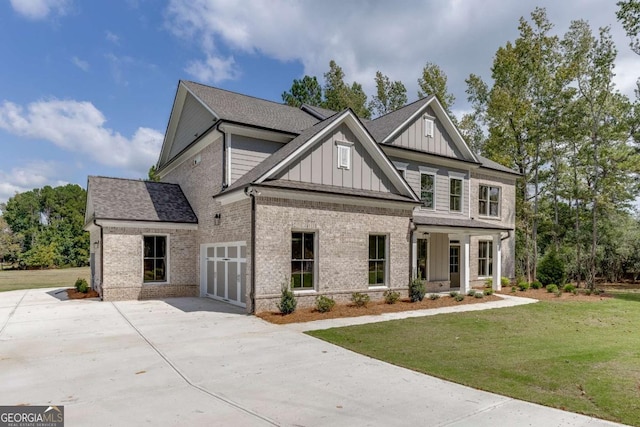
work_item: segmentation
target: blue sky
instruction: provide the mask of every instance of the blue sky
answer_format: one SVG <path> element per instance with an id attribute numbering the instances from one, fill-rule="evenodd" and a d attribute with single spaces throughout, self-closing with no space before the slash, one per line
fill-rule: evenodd
<path id="1" fill-rule="evenodd" d="M 410 101 L 416 98 L 418 76 L 427 60 L 439 64 L 449 76 L 449 85 L 457 100 L 452 111 L 458 115 L 467 110 L 464 79 L 472 72 L 487 77 L 495 49 L 517 36 L 517 20 L 538 5 L 545 6 L 558 34 L 565 32 L 571 19 L 588 19 L 594 28 L 610 24 L 619 50 L 616 81 L 620 90 L 630 95 L 640 71 L 640 57 L 631 53 L 621 27 L 616 21 L 614 0 L 516 1 L 433 0 L 390 2 L 363 1 L 219 0 L 112 0 L 107 2 L 71 0 L 5 0 L 0 2 L 0 119 L 0 204 L 17 192 L 47 185 L 75 183 L 85 186 L 87 175 L 99 175 L 142 178 L 157 159 L 179 78 L 186 79 L 276 101 L 294 79 L 310 73 L 321 80 L 331 58 L 344 68 L 347 81 L 358 80 L 371 95 L 376 69 L 403 83 L 408 87 Z"/>

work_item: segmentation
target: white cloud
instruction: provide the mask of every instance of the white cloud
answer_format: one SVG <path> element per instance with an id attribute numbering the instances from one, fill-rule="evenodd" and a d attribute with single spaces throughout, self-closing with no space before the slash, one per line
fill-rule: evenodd
<path id="1" fill-rule="evenodd" d="M 57 146 L 72 152 L 84 153 L 100 164 L 119 168 L 145 175 L 150 165 L 155 163 L 162 144 L 163 134 L 153 129 L 141 127 L 129 138 L 105 126 L 106 120 L 102 112 L 91 103 L 72 100 L 60 100 L 55 99 L 31 103 L 25 107 L 6 101 L 0 104 L 0 128 L 12 134 L 22 137 L 49 141 Z"/>
<path id="2" fill-rule="evenodd" d="M 67 12 L 70 5 L 70 0 L 10 0 L 12 8 L 18 13 L 31 20 L 42 20 L 46 18 L 51 14 L 65 15 Z"/>
<path id="3" fill-rule="evenodd" d="M 379 69 L 393 80 L 402 80 L 408 90 L 409 101 L 417 97 L 417 80 L 426 62 L 433 62 L 442 67 L 449 77 L 449 89 L 457 97 L 456 108 L 467 109 L 465 80 L 472 72 L 489 80 L 492 61 L 497 49 L 518 36 L 518 19 L 523 16 L 528 18 L 536 6 L 546 7 L 550 21 L 556 25 L 555 32 L 561 36 L 567 30 L 570 20 L 583 18 L 591 22 L 595 33 L 598 26 L 611 25 L 618 48 L 623 51 L 628 43 L 615 18 L 616 2 L 601 0 L 523 0 L 516 2 L 488 0 L 482 2 L 422 0 L 401 2 L 349 2 L 334 0 L 303 2 L 284 0 L 231 2 L 227 0 L 170 0 L 166 10 L 167 27 L 173 34 L 198 44 L 207 60 L 193 62 L 190 71 L 196 72 L 212 81 L 216 75 L 219 82 L 242 73 L 240 55 L 260 55 L 283 61 L 298 61 L 303 65 L 304 73 L 322 78 L 332 58 L 345 70 L 347 81 L 359 81 L 369 95 L 374 93 L 374 72 Z M 236 59 L 230 74 L 216 73 L 210 58 Z"/>
<path id="4" fill-rule="evenodd" d="M 216 84 L 226 80 L 234 80 L 238 78 L 240 74 L 234 59 L 232 56 L 225 59 L 214 56 L 207 55 L 206 61 L 193 61 L 189 63 L 185 69 L 186 72 L 193 76 L 198 80 L 205 83 L 212 83 Z"/>
<path id="5" fill-rule="evenodd" d="M 107 41 L 108 41 L 115 44 L 119 44 L 120 42 L 120 37 L 114 33 L 113 33 L 110 31 L 106 31 L 106 35 L 105 36 Z"/>
<path id="6" fill-rule="evenodd" d="M 90 66 L 88 62 L 81 59 L 75 56 L 71 58 L 71 62 L 76 66 L 83 71 L 87 72 L 89 70 Z"/>
<path id="7" fill-rule="evenodd" d="M 17 166 L 7 171 L 0 170 L 0 203 L 6 202 L 9 198 L 14 196 L 15 194 L 31 190 L 35 188 L 40 188 L 46 185 L 56 186 L 68 184 L 66 182 L 54 178 L 60 170 L 61 166 L 55 162 L 35 161 L 22 166 Z"/>

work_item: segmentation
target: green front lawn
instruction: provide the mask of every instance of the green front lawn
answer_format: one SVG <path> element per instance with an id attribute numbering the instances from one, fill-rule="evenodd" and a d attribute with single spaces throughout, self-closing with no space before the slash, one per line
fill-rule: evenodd
<path id="1" fill-rule="evenodd" d="M 50 270 L 10 270 L 0 271 L 0 292 L 4 291 L 26 289 L 56 287 L 56 286 L 65 287 L 73 287 L 77 278 L 84 278 L 90 284 L 90 267 L 82 267 L 80 268 L 52 269 Z"/>
<path id="2" fill-rule="evenodd" d="M 401 366 L 469 386 L 545 405 L 634 425 L 640 425 L 640 301 L 633 296 L 595 302 L 541 302 L 531 305 L 484 311 L 441 315 L 310 332 L 309 334 L 357 352 Z"/>

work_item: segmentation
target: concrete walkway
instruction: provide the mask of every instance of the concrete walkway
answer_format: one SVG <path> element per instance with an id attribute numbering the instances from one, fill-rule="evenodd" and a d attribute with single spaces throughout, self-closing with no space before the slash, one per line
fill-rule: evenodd
<path id="1" fill-rule="evenodd" d="M 67 301 L 58 289 L 0 292 L 0 404 L 64 405 L 67 425 L 118 426 L 160 425 L 245 426 L 285 425 L 292 426 L 607 426 L 615 424 L 464 387 L 359 355 L 300 333 L 297 327 L 272 325 L 228 305 L 207 299 L 189 298 L 111 303 L 96 301 Z"/>

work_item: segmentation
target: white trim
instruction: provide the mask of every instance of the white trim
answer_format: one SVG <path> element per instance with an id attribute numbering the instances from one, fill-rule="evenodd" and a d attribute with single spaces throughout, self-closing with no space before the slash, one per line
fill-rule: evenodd
<path id="1" fill-rule="evenodd" d="M 170 251 L 170 234 L 166 233 L 140 233 L 141 241 L 141 250 L 142 248 L 141 257 L 141 266 L 142 276 L 141 281 L 144 286 L 153 285 L 166 285 L 171 283 L 170 276 Z M 165 237 L 166 241 L 165 246 L 166 255 L 165 253 L 165 281 L 160 282 L 154 281 L 148 281 L 150 282 L 144 280 L 144 237 Z"/>
<path id="2" fill-rule="evenodd" d="M 337 168 L 340 169 L 350 170 L 352 161 L 352 151 L 353 143 L 348 142 L 344 141 L 337 141 L 336 139 L 335 144 L 337 149 L 336 152 L 337 158 L 336 160 Z"/>
<path id="3" fill-rule="evenodd" d="M 478 251 L 477 258 L 478 270 L 480 270 L 480 265 L 481 259 L 479 252 L 480 252 L 480 248 L 482 244 L 487 244 L 487 258 L 481 258 L 487 260 L 485 274 L 481 275 L 480 271 L 476 272 L 479 280 L 482 279 L 493 278 L 493 261 L 494 257 L 493 250 L 493 244 L 492 240 L 484 238 L 480 238 L 478 241 Z M 489 265 L 491 265 L 492 273 L 489 274 Z M 489 257 L 489 248 L 491 251 L 491 257 Z M 491 262 L 488 261 L 491 260 Z"/>
<path id="4" fill-rule="evenodd" d="M 232 175 L 231 171 L 232 163 L 232 154 L 231 150 L 232 144 L 232 134 L 225 130 L 225 141 L 226 147 L 225 145 L 224 153 L 226 154 L 226 158 L 224 160 L 226 163 L 226 172 L 225 181 L 227 185 L 231 185 L 231 179 Z"/>
<path id="5" fill-rule="evenodd" d="M 407 162 L 392 161 L 393 165 L 397 168 L 395 169 L 405 171 L 408 169 L 409 163 Z"/>
<path id="6" fill-rule="evenodd" d="M 430 138 L 434 138 L 435 136 L 435 118 L 430 116 L 430 115 L 425 114 L 423 118 L 424 136 L 425 137 Z"/>
<path id="7" fill-rule="evenodd" d="M 97 224 L 104 227 L 134 228 L 147 228 L 156 229 L 179 230 L 198 230 L 198 224 L 178 223 L 147 221 L 137 221 L 115 220 L 97 220 Z"/>
<path id="8" fill-rule="evenodd" d="M 319 261 L 318 262 L 319 250 L 319 229 L 290 228 L 289 233 L 289 248 L 292 250 L 289 253 L 289 289 L 295 293 L 314 293 L 318 292 Z M 312 288 L 293 288 L 291 281 L 292 277 L 291 265 L 293 261 L 294 263 L 292 249 L 292 234 L 294 233 L 313 234 L 314 245 L 313 250 L 314 250 L 313 263 L 313 281 Z M 303 252 L 304 250 L 304 237 L 303 239 Z M 307 258 L 301 258 L 302 262 Z"/>
<path id="9" fill-rule="evenodd" d="M 372 236 L 385 236 L 385 247 L 384 270 L 384 279 L 383 284 L 374 284 L 372 285 L 368 283 L 369 279 L 369 272 L 368 265 L 370 261 L 371 263 L 371 258 L 367 257 L 367 283 L 369 289 L 375 289 L 390 288 L 390 233 L 381 233 L 371 232 L 367 234 L 368 238 Z M 370 247 L 366 247 L 368 248 L 367 254 L 371 253 L 370 252 Z"/>
<path id="10" fill-rule="evenodd" d="M 418 165 L 418 170 L 419 168 L 420 173 L 431 174 L 437 174 L 439 170 L 439 168 L 430 167 L 428 166 Z"/>
<path id="11" fill-rule="evenodd" d="M 294 137 L 294 136 L 281 132 L 254 128 L 237 124 L 232 124 L 221 122 L 220 129 L 224 132 L 231 133 L 238 136 L 242 136 L 275 142 L 286 143 L 290 142 Z"/>
<path id="12" fill-rule="evenodd" d="M 170 163 L 164 165 L 163 167 L 156 172 L 160 178 L 163 178 L 186 161 L 199 153 L 222 136 L 222 133 L 214 128 L 207 133 L 200 136 L 200 140 L 173 158 L 172 158 Z"/>
<path id="13" fill-rule="evenodd" d="M 500 220 L 502 216 L 502 199 L 503 187 L 499 185 L 494 185 L 488 184 L 484 182 L 478 182 L 478 204 L 477 209 L 479 218 L 490 220 Z M 480 206 L 481 187 L 496 188 L 498 189 L 498 215 L 494 216 L 489 214 L 485 212 L 480 212 Z M 486 204 L 487 202 L 487 211 L 490 212 L 490 192 L 488 190 Z"/>
<path id="14" fill-rule="evenodd" d="M 228 193 L 224 193 L 219 195 L 214 196 L 214 199 L 219 202 L 224 206 L 225 205 L 239 201 L 243 200 L 249 197 L 245 193 L 244 188 L 239 188 Z"/>
<path id="15" fill-rule="evenodd" d="M 419 236 L 420 232 L 416 230 L 416 232 L 412 233 L 412 271 L 411 275 L 412 279 L 416 279 L 418 276 L 418 266 L 417 262 L 418 258 L 418 250 L 417 240 L 427 240 L 426 249 L 427 253 L 426 268 L 426 276 L 421 279 L 428 282 L 430 278 L 430 274 L 431 270 L 430 265 L 430 260 L 431 250 L 430 243 L 431 245 L 430 233 L 424 231 L 422 236 Z"/>
<path id="16" fill-rule="evenodd" d="M 461 172 L 448 170 L 448 176 L 451 178 L 456 178 L 463 179 L 463 180 L 467 177 L 467 173 L 465 172 Z"/>

